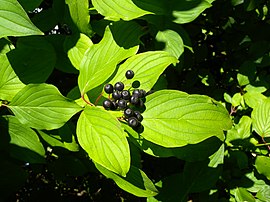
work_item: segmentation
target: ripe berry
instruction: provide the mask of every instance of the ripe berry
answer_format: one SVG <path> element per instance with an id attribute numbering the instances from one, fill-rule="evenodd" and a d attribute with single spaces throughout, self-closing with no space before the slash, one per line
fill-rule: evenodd
<path id="1" fill-rule="evenodd" d="M 135 116 L 137 119 L 137 120 L 141 122 L 143 119 L 143 117 L 139 111 L 134 111 Z"/>
<path id="2" fill-rule="evenodd" d="M 129 100 L 130 98 L 130 92 L 126 90 L 123 90 L 122 93 L 122 98 L 126 100 Z"/>
<path id="3" fill-rule="evenodd" d="M 136 95 L 132 95 L 130 99 L 130 103 L 136 105 L 138 104 L 140 100 L 138 96 Z"/>
<path id="4" fill-rule="evenodd" d="M 125 75 L 127 79 L 132 79 L 134 76 L 134 72 L 132 70 L 128 70 Z"/>
<path id="5" fill-rule="evenodd" d="M 142 96 L 140 90 L 139 89 L 135 89 L 132 94 L 133 95 L 135 95 L 139 97 L 140 98 Z"/>
<path id="6" fill-rule="evenodd" d="M 116 101 L 111 101 L 112 103 L 112 105 L 110 109 L 115 110 L 118 108 L 118 105 Z"/>
<path id="7" fill-rule="evenodd" d="M 103 107 L 106 109 L 110 109 L 112 105 L 112 102 L 109 100 L 107 99 L 103 101 Z"/>
<path id="8" fill-rule="evenodd" d="M 128 120 L 128 125 L 132 127 L 133 128 L 137 127 L 139 125 L 139 121 L 134 117 L 130 117 Z"/>
<path id="9" fill-rule="evenodd" d="M 107 84 L 104 86 L 104 90 L 107 94 L 111 94 L 113 92 L 113 88 L 112 84 Z"/>
<path id="10" fill-rule="evenodd" d="M 124 88 L 124 84 L 121 82 L 117 82 L 116 84 L 115 82 L 114 88 L 115 90 L 122 91 Z"/>
<path id="11" fill-rule="evenodd" d="M 145 97 L 146 95 L 146 91 L 142 89 L 139 90 L 139 91 L 141 95 L 141 97 Z"/>
<path id="12" fill-rule="evenodd" d="M 126 118 L 132 117 L 134 113 L 132 109 L 128 108 L 124 110 L 124 114 Z"/>
<path id="13" fill-rule="evenodd" d="M 126 100 L 121 99 L 121 100 L 118 101 L 118 107 L 121 109 L 123 109 L 127 107 L 127 103 Z"/>
<path id="14" fill-rule="evenodd" d="M 121 97 L 121 93 L 119 91 L 115 91 L 112 93 L 112 97 L 116 100 L 119 100 Z"/>

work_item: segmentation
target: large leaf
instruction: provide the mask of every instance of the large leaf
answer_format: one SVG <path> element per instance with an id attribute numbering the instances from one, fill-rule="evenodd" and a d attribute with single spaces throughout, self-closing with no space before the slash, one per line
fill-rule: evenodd
<path id="1" fill-rule="evenodd" d="M 235 194 L 235 198 L 237 202 L 244 202 L 242 201 L 254 202 L 256 201 L 253 195 L 246 190 L 245 188 L 239 187 L 240 188 L 236 188 Z"/>
<path id="2" fill-rule="evenodd" d="M 270 100 L 269 98 L 261 101 L 261 104 L 254 108 L 254 109 L 252 112 L 251 116 L 253 123 L 253 130 L 255 130 L 257 134 L 258 134 L 263 137 L 270 137 Z"/>
<path id="3" fill-rule="evenodd" d="M 138 81 L 140 82 L 140 88 L 145 89 L 143 90 L 149 91 L 153 86 L 155 84 L 159 77 L 163 72 L 170 64 L 175 63 L 178 61 L 175 57 L 164 51 L 149 51 L 147 52 L 138 54 L 129 58 L 121 65 L 120 66 L 115 76 L 115 77 L 109 82 L 113 84 L 118 81 L 122 81 L 125 84 L 126 88 L 130 88 L 133 81 Z M 128 80 L 125 76 L 125 72 L 130 69 L 133 70 L 135 74 L 133 78 Z"/>
<path id="4" fill-rule="evenodd" d="M 43 34 L 39 29 L 34 26 L 21 6 L 16 0 L 1 0 L 0 3 L 0 38 L 8 36 L 20 36 L 37 35 L 41 35 Z"/>
<path id="5" fill-rule="evenodd" d="M 144 129 L 143 133 L 141 135 L 146 139 L 152 142 L 165 147 L 180 147 L 189 144 L 196 144 L 212 136 L 216 136 L 223 141 L 224 137 L 223 130 L 227 130 L 231 128 L 232 124 L 230 117 L 226 109 L 221 104 L 206 96 L 198 95 L 190 95 L 181 91 L 169 90 L 162 90 L 147 96 L 146 103 L 145 102 L 146 109 L 143 115 L 144 118 L 142 122 Z"/>
<path id="6" fill-rule="evenodd" d="M 11 146 L 10 148 L 10 152 L 13 157 L 17 158 L 26 162 L 35 163 L 41 163 L 45 161 L 44 159 L 45 155 L 45 150 L 39 139 L 39 138 L 35 132 L 30 128 L 22 124 L 18 121 L 16 117 L 12 116 L 7 116 L 6 118 L 8 121 L 8 130 L 10 137 L 10 142 Z"/>
<path id="7" fill-rule="evenodd" d="M 270 157 L 262 156 L 257 156 L 255 163 L 255 166 L 257 170 L 260 174 L 265 175 L 268 180 L 270 180 Z"/>
<path id="8" fill-rule="evenodd" d="M 18 1 L 26 11 L 32 11 L 36 8 L 38 8 L 42 1 L 43 0 L 30 0 L 32 1 L 26 0 L 18 0 Z"/>
<path id="9" fill-rule="evenodd" d="M 151 14 L 151 12 L 144 10 L 141 9 L 137 6 L 136 6 L 132 0 L 122 0 L 118 1 L 110 0 L 92 0 L 95 9 L 107 19 L 115 21 L 122 19 L 125 20 L 131 20 L 142 16 L 147 14 Z"/>
<path id="10" fill-rule="evenodd" d="M 125 177 L 130 167 L 130 152 L 128 143 L 124 131 L 121 127 L 120 122 L 116 118 L 106 111 L 102 109 L 95 107 L 86 107 L 84 111 L 80 115 L 77 125 L 77 134 L 79 143 L 81 146 L 88 154 L 93 161 L 101 165 L 109 170 L 114 172 Z"/>
<path id="11" fill-rule="evenodd" d="M 9 59 L 11 65 L 15 72 L 22 82 L 26 84 L 33 83 L 41 83 L 46 81 L 52 72 L 56 62 L 56 54 L 54 48 L 48 41 L 41 37 L 26 37 L 18 40 L 16 49 L 10 51 L 7 55 Z"/>
<path id="12" fill-rule="evenodd" d="M 0 54 L 0 99 L 5 100 L 11 101 L 11 100 L 17 93 L 19 91 L 25 86 L 20 80 L 12 68 L 5 54 Z"/>
<path id="13" fill-rule="evenodd" d="M 89 22 L 90 22 L 90 17 L 88 9 L 89 4 L 89 0 L 65 0 L 69 8 L 70 14 L 73 21 L 81 32 L 89 36 L 92 34 L 92 30 L 91 30 Z"/>
<path id="14" fill-rule="evenodd" d="M 82 95 L 83 94 L 96 87 L 103 83 L 112 74 L 115 69 L 117 64 L 123 60 L 135 54 L 138 50 L 138 46 L 133 47 L 128 49 L 121 47 L 116 43 L 112 34 L 108 26 L 105 31 L 104 36 L 100 43 L 92 46 L 86 52 L 81 62 L 80 67 L 80 72 L 78 80 L 79 87 Z M 129 37 L 125 40 L 131 40 Z"/>
<path id="15" fill-rule="evenodd" d="M 136 196 L 141 197 L 146 197 L 153 196 L 157 195 L 158 191 L 157 190 L 152 182 L 143 171 L 133 166 L 130 167 L 130 171 L 128 172 L 126 177 L 124 178 L 108 170 L 100 165 L 96 164 L 95 164 L 97 169 L 104 175 L 108 178 L 112 179 L 120 188 Z"/>
<path id="16" fill-rule="evenodd" d="M 55 86 L 47 84 L 29 84 L 16 94 L 8 107 L 9 107 L 21 123 L 33 128 L 38 129 L 45 129 L 49 130 L 58 128 L 64 125 L 73 115 L 81 110 L 81 107 L 77 105 L 77 104 L 61 95 L 57 88 Z"/>

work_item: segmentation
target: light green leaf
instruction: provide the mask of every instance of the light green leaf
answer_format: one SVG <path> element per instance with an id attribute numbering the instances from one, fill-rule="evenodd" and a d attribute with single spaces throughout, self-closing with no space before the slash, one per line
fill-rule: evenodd
<path id="1" fill-rule="evenodd" d="M 166 30 L 162 31 L 159 31 L 156 36 L 156 39 L 158 42 L 165 43 L 165 47 L 163 50 L 169 53 L 173 56 L 177 58 L 179 58 L 184 51 L 184 46 L 183 41 L 180 35 L 176 32 L 172 30 Z"/>
<path id="2" fill-rule="evenodd" d="M 259 105 L 253 109 L 251 116 L 253 123 L 253 130 L 259 135 L 263 137 L 270 137 L 270 100 L 269 98 L 263 100 L 260 105 Z"/>
<path id="3" fill-rule="evenodd" d="M 95 164 L 97 169 L 104 175 L 108 178 L 112 179 L 120 188 L 136 196 L 141 197 L 146 197 L 153 196 L 157 195 L 158 191 L 152 182 L 143 171 L 133 166 L 130 167 L 130 169 L 125 178 L 121 177 L 101 166 L 102 165 Z"/>
<path id="4" fill-rule="evenodd" d="M 147 14 L 151 14 L 152 12 L 147 11 L 140 8 L 131 0 L 117 0 L 119 1 L 111 0 L 92 0 L 92 3 L 94 7 L 101 15 L 105 16 L 106 19 L 110 20 L 117 21 L 121 19 L 126 20 L 130 20 L 135 19 Z"/>
<path id="5" fill-rule="evenodd" d="M 257 156 L 256 160 L 255 161 L 255 166 L 258 172 L 263 175 L 266 176 L 267 179 L 270 180 L 270 157 L 262 156 Z"/>
<path id="6" fill-rule="evenodd" d="M 243 99 L 243 95 L 242 97 L 241 93 L 235 93 L 232 98 L 232 106 L 234 106 L 235 107 L 240 105 Z"/>
<path id="7" fill-rule="evenodd" d="M 90 17 L 88 8 L 89 6 L 89 0 L 65 0 L 66 4 L 68 5 L 70 14 L 73 21 L 76 26 L 78 27 L 79 31 L 89 36 L 93 33 L 92 32 L 89 22 L 90 22 Z"/>
<path id="8" fill-rule="evenodd" d="M 138 50 L 138 46 L 133 47 L 128 49 L 121 47 L 116 43 L 109 27 L 107 27 L 105 31 L 104 36 L 100 43 L 91 46 L 86 52 L 81 62 L 80 67 L 80 72 L 78 80 L 79 87 L 82 95 L 90 90 L 98 86 L 111 76 L 115 69 L 117 64 L 123 60 L 135 54 Z M 130 40 L 129 38 L 126 40 Z"/>
<path id="9" fill-rule="evenodd" d="M 141 88 L 147 91 L 151 90 L 151 89 L 154 85 L 158 79 L 159 77 L 163 72 L 170 64 L 175 63 L 178 61 L 175 57 L 164 51 L 150 51 L 142 53 L 136 55 L 129 58 L 121 65 L 120 66 L 115 76 L 110 82 L 112 84 L 118 81 L 122 81 L 125 84 L 126 88 L 130 88 L 133 81 L 138 81 L 140 82 L 140 88 Z M 135 74 L 133 78 L 128 80 L 127 80 L 125 76 L 125 72 L 130 69 L 133 70 Z"/>
<path id="10" fill-rule="evenodd" d="M 210 137 L 215 136 L 222 140 L 224 139 L 223 130 L 227 130 L 231 128 L 232 122 L 226 109 L 219 103 L 218 103 L 209 97 L 201 95 L 190 95 L 184 92 L 172 90 L 163 90 L 154 93 L 146 97 L 146 104 L 145 102 L 146 109 L 143 115 L 144 118 L 142 122 L 144 129 L 143 133 L 141 134 L 145 139 L 162 146 L 167 147 L 180 147 L 189 144 L 196 144 Z"/>
<path id="11" fill-rule="evenodd" d="M 59 128 L 65 124 L 72 116 L 81 110 L 81 107 L 77 105 L 77 104 L 61 95 L 57 88 L 55 86 L 47 84 L 29 84 L 16 94 L 8 107 L 9 107 L 21 123 L 33 128 L 38 129 L 45 129 L 50 130 L 54 129 Z"/>
<path id="12" fill-rule="evenodd" d="M 95 107 L 86 107 L 84 111 L 80 115 L 77 125 L 77 134 L 79 143 L 83 149 L 87 152 L 90 158 L 95 162 L 101 165 L 109 170 L 114 172 L 125 177 L 130 167 L 130 152 L 128 143 L 124 131 L 121 127 L 120 122 L 116 118 L 106 111 L 102 109 Z"/>
<path id="13" fill-rule="evenodd" d="M 66 47 L 73 43 L 75 43 L 67 52 L 69 58 L 72 64 L 75 68 L 79 70 L 80 64 L 83 58 L 86 51 L 89 47 L 93 45 L 93 44 L 90 38 L 85 35 L 81 33 L 80 34 L 79 40 L 78 38 L 76 42 L 74 42 L 74 37 L 68 37 L 65 39 L 64 46 Z"/>
<path id="14" fill-rule="evenodd" d="M 8 130 L 10 138 L 10 140 L 11 148 L 10 146 L 11 151 L 10 151 L 12 156 L 21 160 L 31 163 L 40 163 L 44 162 L 45 152 L 44 148 L 39 139 L 36 133 L 30 128 L 22 124 L 18 121 L 16 117 L 12 116 L 7 116 L 5 117 L 8 121 Z"/>
<path id="15" fill-rule="evenodd" d="M 236 201 L 239 202 L 255 202 L 255 199 L 252 194 L 248 192 L 245 188 L 239 187 L 240 188 L 236 188 L 235 195 Z"/>
<path id="16" fill-rule="evenodd" d="M 56 61 L 56 54 L 54 48 L 45 38 L 37 36 L 33 36 L 29 37 L 25 37 L 18 40 L 16 45 L 18 46 L 13 50 L 7 53 L 10 63 L 15 72 L 22 82 L 26 84 L 33 83 L 42 83 L 46 81 L 52 72 L 54 68 Z"/>
<path id="17" fill-rule="evenodd" d="M 249 107 L 253 108 L 253 109 L 262 104 L 263 100 L 267 99 L 267 97 L 260 93 L 254 92 L 248 92 L 246 93 L 245 93 L 243 97 L 245 102 Z"/>
<path id="18" fill-rule="evenodd" d="M 262 93 L 268 90 L 267 89 L 267 88 L 263 86 L 257 87 L 255 87 L 251 85 L 247 85 L 244 89 L 245 91 L 250 92 L 258 93 Z"/>
<path id="19" fill-rule="evenodd" d="M 256 195 L 256 198 L 260 199 L 260 200 L 265 202 L 270 201 L 270 187 L 269 185 L 265 185 L 264 187 L 260 189 Z"/>
<path id="20" fill-rule="evenodd" d="M 33 23 L 31 22 L 26 13 L 18 2 L 19 1 L 13 0 L 1 0 L 0 3 L 0 38 L 8 36 L 20 36 L 37 35 L 41 35 L 43 34 L 39 29 L 35 27 Z"/>
<path id="21" fill-rule="evenodd" d="M 23 84 L 15 73 L 10 64 L 6 55 L 4 54 L 0 54 L 0 99 L 5 100 L 11 101 L 11 100 L 25 85 Z"/>

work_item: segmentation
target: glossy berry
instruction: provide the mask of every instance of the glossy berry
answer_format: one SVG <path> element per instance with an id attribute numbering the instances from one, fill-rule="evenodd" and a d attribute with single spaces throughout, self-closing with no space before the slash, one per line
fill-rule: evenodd
<path id="1" fill-rule="evenodd" d="M 129 100 L 130 98 L 130 92 L 126 90 L 123 90 L 122 93 L 122 98 L 125 100 Z"/>
<path id="2" fill-rule="evenodd" d="M 115 91 L 112 93 L 112 97 L 116 100 L 119 100 L 120 99 L 122 95 L 121 96 L 121 92 L 117 91 Z"/>
<path id="3" fill-rule="evenodd" d="M 115 110 L 118 108 L 118 105 L 116 101 L 112 101 L 111 100 L 112 104 L 110 109 Z"/>
<path id="4" fill-rule="evenodd" d="M 117 82 L 116 84 L 115 82 L 114 88 L 115 90 L 122 91 L 124 88 L 124 84 L 121 82 Z"/>
<path id="5" fill-rule="evenodd" d="M 128 108 L 124 110 L 124 114 L 126 118 L 132 117 L 134 114 L 133 110 L 129 108 Z"/>
<path id="6" fill-rule="evenodd" d="M 113 88 L 112 84 L 107 84 L 104 86 L 104 90 L 107 94 L 111 94 L 113 92 Z"/>
<path id="7" fill-rule="evenodd" d="M 127 107 L 127 103 L 126 100 L 122 99 L 121 98 L 118 102 L 118 107 L 121 109 L 123 109 Z"/>
<path id="8" fill-rule="evenodd" d="M 137 127 L 139 125 L 139 121 L 134 117 L 130 117 L 128 120 L 128 125 L 132 127 L 133 128 Z"/>
<path id="9" fill-rule="evenodd" d="M 128 70 L 125 75 L 127 79 L 132 79 L 134 76 L 134 72 L 132 70 Z"/>
<path id="10" fill-rule="evenodd" d="M 141 97 L 145 97 L 146 95 L 146 91 L 142 89 L 139 90 L 139 91 L 141 95 Z"/>
<path id="11" fill-rule="evenodd" d="M 140 100 L 138 96 L 134 95 L 132 95 L 130 99 L 130 103 L 135 105 L 139 104 Z"/>
<path id="12" fill-rule="evenodd" d="M 134 111 L 135 116 L 137 119 L 137 120 L 141 122 L 143 119 L 143 117 L 139 111 Z"/>
<path id="13" fill-rule="evenodd" d="M 109 100 L 107 99 L 103 101 L 103 107 L 106 109 L 110 109 L 112 105 L 112 102 Z"/>
<path id="14" fill-rule="evenodd" d="M 140 90 L 139 89 L 135 89 L 132 94 L 133 95 L 134 95 L 140 98 L 142 96 Z"/>

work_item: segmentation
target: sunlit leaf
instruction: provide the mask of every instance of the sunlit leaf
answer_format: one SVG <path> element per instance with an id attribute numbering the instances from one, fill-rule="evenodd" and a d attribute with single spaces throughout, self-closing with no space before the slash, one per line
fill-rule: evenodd
<path id="1" fill-rule="evenodd" d="M 248 192 L 245 188 L 239 187 L 240 188 L 236 188 L 235 195 L 236 201 L 239 202 L 247 201 L 250 202 L 255 202 L 255 199 L 252 194 Z"/>
<path id="2" fill-rule="evenodd" d="M 267 179 L 270 180 L 270 157 L 264 156 L 257 156 L 255 163 L 255 166 L 258 172 L 263 175 L 266 176 Z"/>

